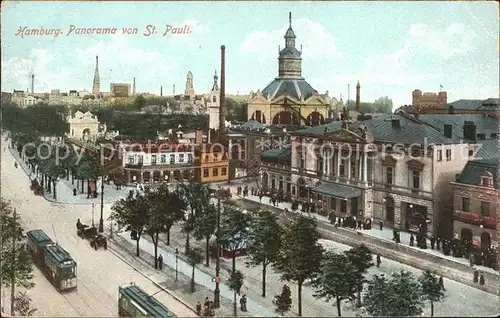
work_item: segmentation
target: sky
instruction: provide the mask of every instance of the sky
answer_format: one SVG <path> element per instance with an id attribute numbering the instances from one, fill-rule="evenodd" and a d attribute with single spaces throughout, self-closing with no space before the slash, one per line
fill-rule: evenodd
<path id="1" fill-rule="evenodd" d="M 284 35 L 289 23 L 287 14 L 292 13 L 292 23 L 298 49 L 302 45 L 302 76 L 320 93 L 328 92 L 333 97 L 347 99 L 350 84 L 350 98 L 354 99 L 356 82 L 360 81 L 362 102 L 370 102 L 382 96 L 390 97 L 396 106 L 411 104 L 411 93 L 415 88 L 427 92 L 438 92 L 441 85 L 448 94 L 448 103 L 460 99 L 484 99 L 499 96 L 499 9 L 496 1 L 484 2 L 387 2 L 128 2 L 28 2 L 11 1 L 2 3 L 1 18 L 1 91 L 25 90 L 31 86 L 31 74 L 35 74 L 35 92 L 48 92 L 52 89 L 69 90 L 91 90 L 95 66 L 95 55 L 99 56 L 101 91 L 109 91 L 110 83 L 132 83 L 135 76 L 137 92 L 159 94 L 162 85 L 164 95 L 176 94 L 183 93 L 188 70 L 194 74 L 194 89 L 197 94 L 208 93 L 212 86 L 214 72 L 220 73 L 220 45 L 226 45 L 226 92 L 233 94 L 246 94 L 264 89 L 278 74 L 278 49 L 284 47 Z M 116 34 L 76 34 L 80 28 L 116 28 Z M 60 29 L 60 35 L 30 35 L 25 30 Z M 189 25 L 189 34 L 172 34 L 171 30 L 163 37 L 168 24 L 176 29 Z M 123 28 L 137 28 L 137 34 L 123 34 Z M 146 36 L 148 25 L 154 26 L 156 33 Z"/>

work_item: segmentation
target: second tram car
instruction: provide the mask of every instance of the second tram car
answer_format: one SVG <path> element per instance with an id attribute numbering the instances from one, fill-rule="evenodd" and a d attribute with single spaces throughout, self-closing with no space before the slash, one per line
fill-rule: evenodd
<path id="1" fill-rule="evenodd" d="M 176 317 L 168 308 L 151 295 L 149 295 L 143 290 L 134 284 L 132 282 L 131 284 L 119 287 L 119 317 L 148 317 L 165 318 Z"/>

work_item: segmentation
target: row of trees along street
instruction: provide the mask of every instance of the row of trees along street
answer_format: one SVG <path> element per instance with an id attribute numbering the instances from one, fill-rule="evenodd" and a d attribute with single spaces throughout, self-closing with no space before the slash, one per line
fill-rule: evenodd
<path id="1" fill-rule="evenodd" d="M 0 198 L 0 317 L 2 316 L 2 312 L 6 310 L 2 297 L 2 288 L 10 288 L 10 315 L 31 316 L 38 310 L 33 306 L 31 298 L 27 295 L 26 290 L 33 288 L 35 285 L 33 281 L 33 267 L 31 258 L 25 247 L 25 240 L 20 219 L 15 210 L 9 202 L 3 198 Z M 16 288 L 22 289 L 16 293 Z"/>
<path id="2" fill-rule="evenodd" d="M 167 239 L 166 245 L 170 245 L 169 232 L 173 225 L 178 222 L 182 223 L 182 229 L 187 235 L 185 254 L 193 268 L 191 283 L 192 291 L 195 285 L 194 267 L 203 261 L 202 250 L 190 247 L 189 236 L 193 237 L 197 240 L 205 240 L 205 265 L 209 266 L 210 238 L 214 235 L 220 244 L 227 250 L 232 251 L 232 267 L 228 285 L 235 293 L 234 305 L 236 310 L 236 295 L 243 284 L 243 268 L 239 272 L 236 267 L 236 255 L 239 249 L 246 247 L 248 256 L 246 266 L 262 266 L 262 297 L 266 297 L 266 273 L 270 265 L 281 275 L 282 280 L 297 283 L 298 315 L 302 316 L 302 290 L 304 283 L 309 282 L 316 292 L 315 297 L 332 303 L 337 309 L 337 315 L 341 316 L 341 301 L 356 299 L 358 307 L 364 306 L 365 310 L 372 316 L 412 316 L 421 315 L 425 301 L 430 301 L 433 315 L 433 303 L 443 298 L 443 290 L 438 278 L 434 273 L 425 272 L 418 279 L 408 272 L 395 273 L 390 277 L 379 275 L 370 280 L 365 279 L 368 269 L 373 265 L 371 252 L 363 245 L 355 247 L 344 253 L 339 254 L 332 251 L 325 251 L 318 241 L 320 237 L 314 220 L 305 216 L 300 215 L 282 224 L 274 213 L 268 210 L 246 212 L 228 200 L 229 194 L 223 190 L 211 191 L 206 184 L 193 184 L 179 185 L 175 190 L 171 190 L 164 184 L 156 190 L 147 189 L 143 195 L 131 194 L 113 205 L 110 219 L 116 222 L 121 229 L 131 230 L 136 242 L 136 255 L 140 253 L 139 241 L 143 234 L 150 235 L 155 248 L 155 265 L 157 269 L 157 251 L 160 233 L 166 233 Z M 291 308 L 291 290 L 286 284 L 281 295 L 276 295 L 273 301 L 281 314 Z M 221 213 L 220 230 L 217 231 L 217 212 Z"/>

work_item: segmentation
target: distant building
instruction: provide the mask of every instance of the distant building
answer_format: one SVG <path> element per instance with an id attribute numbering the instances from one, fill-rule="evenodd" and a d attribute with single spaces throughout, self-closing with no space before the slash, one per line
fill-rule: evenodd
<path id="1" fill-rule="evenodd" d="M 69 137 L 74 139 L 87 141 L 92 140 L 98 135 L 99 127 L 99 123 L 97 117 L 93 114 L 89 112 L 84 113 L 77 111 L 73 116 L 69 116 L 67 120 L 70 126 L 70 130 Z"/>
<path id="2" fill-rule="evenodd" d="M 132 95 L 131 86 L 131 84 L 123 83 L 111 83 L 110 86 L 110 93 L 111 97 L 120 97 L 124 98 L 128 97 Z"/>
<path id="3" fill-rule="evenodd" d="M 174 95 L 174 101 L 176 105 L 171 105 L 178 112 L 183 113 L 204 114 L 206 113 L 207 103 L 205 96 L 195 94 L 194 85 L 194 79 L 193 75 L 190 70 L 186 77 L 186 81 L 184 94 Z"/>
<path id="4" fill-rule="evenodd" d="M 212 145 L 204 144 L 203 147 L 204 148 L 200 153 L 200 182 L 205 183 L 221 182 L 229 180 L 229 161 L 227 153 L 223 152 L 223 149 L 214 149 L 216 148 L 221 148 L 223 147 L 212 147 Z"/>
<path id="5" fill-rule="evenodd" d="M 447 92 L 442 91 L 437 93 L 427 92 L 422 93 L 422 91 L 416 88 L 412 93 L 412 107 L 420 113 L 425 113 L 434 109 L 439 109 L 445 107 L 447 103 Z"/>

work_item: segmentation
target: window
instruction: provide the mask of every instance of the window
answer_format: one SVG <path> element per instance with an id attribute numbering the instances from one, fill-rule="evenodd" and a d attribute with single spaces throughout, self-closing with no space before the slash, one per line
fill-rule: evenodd
<path id="1" fill-rule="evenodd" d="M 305 167 L 305 159 L 303 155 L 301 153 L 299 156 L 300 165 L 300 169 L 304 169 Z"/>
<path id="2" fill-rule="evenodd" d="M 411 185 L 413 189 L 420 189 L 420 172 L 418 171 L 413 170 L 412 173 L 412 183 Z"/>
<path id="3" fill-rule="evenodd" d="M 340 212 L 345 213 L 346 213 L 347 207 L 347 201 L 343 200 L 341 200 L 340 203 Z"/>
<path id="4" fill-rule="evenodd" d="M 317 171 L 318 173 L 322 173 L 323 171 L 323 160 L 321 159 L 320 158 L 317 162 Z"/>
<path id="5" fill-rule="evenodd" d="M 134 164 L 135 160 L 134 162 L 134 157 L 133 156 L 129 156 L 128 159 L 128 163 L 130 164 Z"/>
<path id="6" fill-rule="evenodd" d="M 171 154 L 170 157 L 170 164 L 174 164 L 175 162 L 175 155 Z"/>
<path id="7" fill-rule="evenodd" d="M 481 202 L 481 215 L 484 216 L 489 216 L 490 212 L 490 203 L 488 202 Z"/>
<path id="8" fill-rule="evenodd" d="M 205 177 L 209 177 L 209 169 L 204 169 L 203 172 L 203 176 Z"/>
<path id="9" fill-rule="evenodd" d="M 451 161 L 452 154 L 452 150 L 450 149 L 446 149 L 446 161 Z"/>
<path id="10" fill-rule="evenodd" d="M 481 180 L 482 182 L 481 183 L 483 187 L 491 187 L 492 185 L 492 178 L 488 177 L 482 177 Z"/>
<path id="11" fill-rule="evenodd" d="M 440 162 L 442 161 L 442 150 L 438 150 L 437 153 L 437 161 Z"/>
<path id="12" fill-rule="evenodd" d="M 143 163 L 143 157 L 144 156 L 140 155 L 138 157 L 138 163 L 141 164 Z"/>
<path id="13" fill-rule="evenodd" d="M 386 178 L 385 183 L 391 185 L 393 184 L 393 167 L 387 166 L 386 169 Z"/>
<path id="14" fill-rule="evenodd" d="M 343 176 L 341 177 L 345 176 L 345 160 L 343 159 L 341 159 L 341 163 L 339 167 L 339 176 Z"/>
<path id="15" fill-rule="evenodd" d="M 188 154 L 188 163 L 193 163 L 193 155 L 192 154 Z"/>
<path id="16" fill-rule="evenodd" d="M 161 155 L 160 157 L 160 161 L 161 163 L 165 163 L 166 161 L 166 155 Z"/>
<path id="17" fill-rule="evenodd" d="M 471 204 L 470 198 L 462 198 L 462 211 L 465 212 L 470 212 Z"/>
<path id="18" fill-rule="evenodd" d="M 221 175 L 223 176 L 227 175 L 227 168 L 223 167 L 222 169 L 221 167 Z"/>
<path id="19" fill-rule="evenodd" d="M 151 164 L 154 165 L 156 164 L 157 160 L 157 156 L 156 155 L 152 155 L 151 158 Z"/>
<path id="20" fill-rule="evenodd" d="M 218 168 L 213 168 L 212 172 L 212 176 L 215 177 L 219 176 L 218 175 Z"/>
<path id="21" fill-rule="evenodd" d="M 179 154 L 179 162 L 182 163 L 184 162 L 184 154 Z"/>

